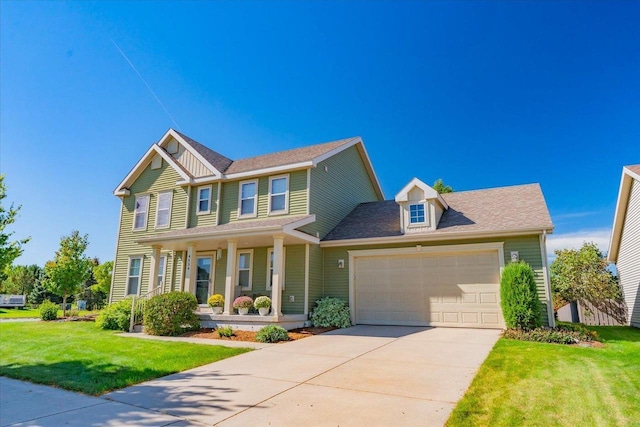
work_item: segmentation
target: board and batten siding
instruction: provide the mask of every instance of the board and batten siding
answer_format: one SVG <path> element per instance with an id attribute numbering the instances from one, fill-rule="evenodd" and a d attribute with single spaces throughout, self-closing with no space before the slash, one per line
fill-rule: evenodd
<path id="1" fill-rule="evenodd" d="M 297 215 L 303 215 L 307 213 L 307 170 L 299 170 L 288 173 L 289 177 L 289 208 L 288 215 L 292 216 Z M 220 215 L 220 224 L 224 224 L 238 220 L 239 188 L 239 184 L 246 180 L 238 180 L 222 183 Z M 247 178 L 247 180 L 258 179 L 257 217 L 248 218 L 249 220 L 262 219 L 266 219 L 270 217 L 268 212 L 269 194 L 269 176 L 262 176 L 258 178 Z M 274 174 L 273 176 L 280 176 L 283 174 Z"/>
<path id="2" fill-rule="evenodd" d="M 324 256 L 324 287 L 323 296 L 337 297 L 349 301 L 349 256 L 348 251 L 353 250 L 383 249 L 421 246 L 426 247 L 432 246 L 459 245 L 479 243 L 504 242 L 504 248 L 505 264 L 510 263 L 510 251 L 518 251 L 520 259 L 528 263 L 533 269 L 539 297 L 542 304 L 542 320 L 545 325 L 549 325 L 548 313 L 546 304 L 547 300 L 544 278 L 542 258 L 539 235 L 498 239 L 476 239 L 456 241 L 428 242 L 413 242 L 409 244 L 366 245 L 349 247 L 332 248 L 323 248 Z M 345 269 L 338 268 L 338 262 L 341 258 L 345 261 Z"/>
<path id="3" fill-rule="evenodd" d="M 360 203 L 379 200 L 374 187 L 361 156 L 356 146 L 353 146 L 321 162 L 314 168 L 310 169 L 310 214 L 316 214 L 317 218 L 315 222 L 300 229 L 312 235 L 319 233 L 321 240 L 328 233 L 354 209 Z"/>
<path id="4" fill-rule="evenodd" d="M 218 201 L 217 199 L 218 183 L 209 184 L 211 189 L 210 198 L 211 196 L 210 205 L 210 212 L 206 214 L 197 214 L 198 204 L 198 188 L 207 187 L 207 185 L 201 186 L 196 185 L 191 188 L 189 214 L 188 228 L 192 228 L 202 226 L 216 226 L 217 205 Z"/>
<path id="5" fill-rule="evenodd" d="M 211 171 L 196 157 L 193 154 L 177 141 L 175 142 L 178 143 L 178 152 L 170 155 L 175 159 L 187 170 L 195 177 L 200 177 L 213 175 Z M 171 139 L 175 141 L 174 137 Z"/>
<path id="6" fill-rule="evenodd" d="M 620 244 L 616 266 L 618 271 L 620 283 L 628 311 L 627 315 L 629 324 L 636 327 L 640 327 L 640 182 L 634 179 L 632 184 L 621 236 Z"/>
<path id="7" fill-rule="evenodd" d="M 185 228 L 187 201 L 187 189 L 176 186 L 176 181 L 182 179 L 178 173 L 163 160 L 160 169 L 151 169 L 150 163 L 130 187 L 131 195 L 122 197 L 120 227 L 118 231 L 118 245 L 114 268 L 114 277 L 112 293 L 112 301 L 117 301 L 124 298 L 126 292 L 129 258 L 136 255 L 143 256 L 140 295 L 144 294 L 150 290 L 148 286 L 152 248 L 134 243 L 140 238 L 165 232 Z M 155 226 L 158 192 L 173 190 L 170 221 L 170 227 L 156 230 Z M 133 224 L 136 194 L 150 194 L 149 206 L 147 216 L 147 229 L 140 231 L 133 231 Z M 167 256 L 167 263 L 165 277 L 165 285 L 174 290 L 179 280 L 179 274 L 173 274 L 174 270 L 178 272 L 183 263 L 169 252 L 161 252 Z M 174 266 L 177 261 L 179 265 Z"/>

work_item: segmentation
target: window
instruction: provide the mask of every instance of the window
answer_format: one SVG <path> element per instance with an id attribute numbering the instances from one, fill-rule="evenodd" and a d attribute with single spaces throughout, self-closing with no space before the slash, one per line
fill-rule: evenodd
<path id="1" fill-rule="evenodd" d="M 279 176 L 269 178 L 269 214 L 286 214 L 288 211 L 288 176 Z"/>
<path id="2" fill-rule="evenodd" d="M 129 263 L 127 279 L 127 295 L 135 294 L 134 295 L 139 294 L 141 277 L 142 267 L 142 259 L 141 255 L 136 257 L 132 257 L 129 259 Z"/>
<path id="3" fill-rule="evenodd" d="M 149 202 L 149 196 L 147 193 L 146 195 L 135 196 L 134 226 L 133 227 L 134 230 L 142 230 L 146 229 L 147 223 L 147 217 Z"/>
<path id="4" fill-rule="evenodd" d="M 252 260 L 253 250 L 248 251 L 239 251 L 237 257 L 237 274 L 236 285 L 241 286 L 243 290 L 252 290 Z"/>
<path id="5" fill-rule="evenodd" d="M 170 223 L 171 210 L 172 198 L 172 192 L 164 192 L 158 194 L 158 200 L 156 218 L 156 228 L 165 228 L 169 227 Z"/>
<path id="6" fill-rule="evenodd" d="M 156 286 L 163 286 L 164 282 L 166 266 L 166 255 L 161 255 L 159 260 L 158 269 L 157 282 Z"/>
<path id="7" fill-rule="evenodd" d="M 255 217 L 257 213 L 256 204 L 257 196 L 257 180 L 253 180 L 255 181 L 240 182 L 240 190 L 239 217 Z"/>
<path id="8" fill-rule="evenodd" d="M 198 201 L 197 214 L 206 214 L 210 213 L 211 203 L 211 186 L 207 186 L 203 187 L 198 187 Z"/>
<path id="9" fill-rule="evenodd" d="M 269 248 L 267 254 L 267 277 L 266 290 L 272 290 L 273 276 L 274 251 L 273 248 Z M 282 291 L 285 288 L 284 273 L 285 268 L 284 263 L 285 258 L 286 250 L 287 249 L 283 248 L 283 260 L 282 271 L 281 273 L 283 277 L 282 284 Z"/>
<path id="10" fill-rule="evenodd" d="M 410 224 L 422 224 L 426 222 L 425 217 L 425 205 L 422 203 L 418 204 L 412 204 L 409 206 L 410 212 Z"/>

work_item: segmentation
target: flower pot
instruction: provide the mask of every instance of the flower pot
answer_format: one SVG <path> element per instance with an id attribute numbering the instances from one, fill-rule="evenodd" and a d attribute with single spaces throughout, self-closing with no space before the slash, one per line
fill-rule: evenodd
<path id="1" fill-rule="evenodd" d="M 238 308 L 237 311 L 238 309 L 238 314 L 240 315 L 244 315 L 248 314 L 249 308 Z"/>
<path id="2" fill-rule="evenodd" d="M 270 311 L 270 307 L 262 307 L 258 309 L 260 315 L 262 316 L 266 316 L 268 315 Z"/>
<path id="3" fill-rule="evenodd" d="M 223 307 L 211 307 L 214 315 L 218 315 L 222 313 Z"/>

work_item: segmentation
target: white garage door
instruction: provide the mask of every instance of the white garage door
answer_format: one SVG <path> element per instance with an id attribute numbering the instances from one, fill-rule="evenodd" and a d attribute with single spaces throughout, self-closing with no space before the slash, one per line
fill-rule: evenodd
<path id="1" fill-rule="evenodd" d="M 499 288 L 500 266 L 498 259 L 498 251 L 492 251 L 439 254 L 413 254 L 409 255 L 356 257 L 354 283 L 356 323 L 363 324 L 472 327 L 481 328 L 503 328 L 504 324 L 499 302 Z"/>

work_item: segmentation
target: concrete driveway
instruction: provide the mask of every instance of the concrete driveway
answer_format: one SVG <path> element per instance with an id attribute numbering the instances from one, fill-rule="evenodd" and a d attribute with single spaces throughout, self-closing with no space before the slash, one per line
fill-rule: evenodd
<path id="1" fill-rule="evenodd" d="M 289 343 L 274 345 L 208 365 L 148 382 L 95 398 L 58 390 L 50 390 L 48 395 L 44 386 L 28 385 L 30 396 L 21 396 L 20 382 L 3 378 L 1 425 L 10 425 L 20 420 L 22 425 L 58 426 L 64 420 L 65 425 L 134 425 L 175 426 L 218 425 L 224 426 L 267 425 L 304 425 L 325 426 L 376 425 L 442 425 L 469 385 L 478 369 L 499 337 L 499 330 L 365 326 L 357 326 Z M 23 402 L 20 412 L 13 414 L 5 399 L 8 395 Z M 24 401 L 30 402 L 36 411 L 32 413 L 25 411 Z M 63 408 L 56 404 L 56 398 L 68 406 Z M 46 407 L 54 411 L 47 414 Z"/>

